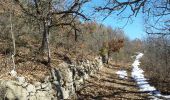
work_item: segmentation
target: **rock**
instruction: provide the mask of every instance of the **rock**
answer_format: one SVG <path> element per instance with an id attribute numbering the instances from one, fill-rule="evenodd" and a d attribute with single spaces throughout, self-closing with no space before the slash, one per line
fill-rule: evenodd
<path id="1" fill-rule="evenodd" d="M 79 66 L 77 66 L 77 73 L 79 77 L 83 77 L 85 75 L 85 71 L 83 65 Z"/>
<path id="2" fill-rule="evenodd" d="M 52 89 L 52 87 L 51 83 L 48 83 L 48 86 L 44 89 L 48 91 Z"/>
<path id="3" fill-rule="evenodd" d="M 6 92 L 7 89 L 4 87 L 0 86 L 0 100 L 1 100 L 5 99 L 3 97 L 5 96 Z"/>
<path id="4" fill-rule="evenodd" d="M 42 89 L 46 88 L 48 85 L 47 83 L 42 83 L 41 86 Z"/>
<path id="5" fill-rule="evenodd" d="M 19 84 L 24 84 L 25 82 L 25 77 L 17 77 L 17 82 L 18 80 Z"/>
<path id="6" fill-rule="evenodd" d="M 30 91 L 29 96 L 34 96 L 35 94 L 35 92 L 31 92 Z"/>
<path id="7" fill-rule="evenodd" d="M 61 74 L 59 70 L 55 68 L 52 68 L 51 73 L 52 73 L 53 81 L 60 81 L 61 79 Z"/>
<path id="8" fill-rule="evenodd" d="M 73 64 L 68 65 L 71 67 L 69 68 L 74 68 L 76 66 Z"/>
<path id="9" fill-rule="evenodd" d="M 81 89 L 81 85 L 82 87 L 84 83 L 84 80 L 88 78 L 90 74 L 95 74 L 99 69 L 103 67 L 102 59 L 100 57 L 96 57 L 93 61 L 86 60 L 79 62 L 79 64 L 69 64 L 64 62 L 58 65 L 57 68 L 53 68 L 51 71 L 53 78 L 53 80 L 51 81 L 49 76 L 46 77 L 44 81 L 44 83 L 36 82 L 33 84 L 35 85 L 27 83 L 24 77 L 16 77 L 17 81 L 10 81 L 0 80 L 0 100 L 3 100 L 5 96 L 9 100 L 16 100 L 14 99 L 23 100 L 44 100 L 71 99 L 71 97 L 75 95 L 75 91 Z M 52 87 L 52 83 L 54 86 L 56 87 Z M 53 97 L 56 96 L 58 97 Z"/>
<path id="10" fill-rule="evenodd" d="M 83 84 L 84 82 L 83 78 L 79 78 L 81 79 L 77 80 L 74 82 L 75 86 L 75 90 L 79 90 Z"/>
<path id="11" fill-rule="evenodd" d="M 21 85 L 24 85 L 19 83 L 21 82 L 13 81 L 8 81 L 0 80 L 0 100 L 3 100 L 5 98 L 8 100 L 53 100 L 51 99 L 55 97 L 54 96 L 52 96 L 56 94 L 54 90 L 52 88 L 51 83 L 49 83 L 43 84 L 44 86 L 44 89 L 37 90 L 37 91 L 36 93 L 36 88 L 34 87 L 41 86 L 42 84 L 42 83 L 39 82 L 35 83 L 35 86 L 31 84 L 27 84 L 29 85 L 25 88 Z"/>
<path id="12" fill-rule="evenodd" d="M 88 63 L 86 64 L 90 64 L 90 61 L 89 60 L 85 61 Z"/>
<path id="13" fill-rule="evenodd" d="M 27 82 L 26 82 L 22 84 L 22 87 L 26 88 L 28 84 Z"/>
<path id="14" fill-rule="evenodd" d="M 74 81 L 73 76 L 73 69 L 75 68 L 73 68 L 68 64 L 64 62 L 64 63 L 59 64 L 58 66 L 58 70 L 57 75 L 59 75 L 60 78 L 58 78 L 57 82 L 59 83 L 55 82 L 57 90 L 58 90 L 58 96 L 62 99 L 68 99 L 69 97 L 70 96 L 74 94 L 75 94 L 75 93 L 74 89 L 75 91 L 73 84 L 73 79 Z"/>
<path id="15" fill-rule="evenodd" d="M 52 97 L 47 93 L 49 92 L 43 91 L 37 91 L 36 95 L 35 95 L 37 99 L 35 100 L 52 100 Z"/>
<path id="16" fill-rule="evenodd" d="M 59 85 L 59 82 L 57 81 L 53 81 L 54 86 L 55 85 Z"/>
<path id="17" fill-rule="evenodd" d="M 12 77 L 16 77 L 17 76 L 17 72 L 13 69 L 10 73 L 10 74 Z"/>
<path id="18" fill-rule="evenodd" d="M 34 85 L 36 87 L 41 85 L 41 83 L 39 82 L 35 82 Z"/>
<path id="19" fill-rule="evenodd" d="M 6 94 L 4 97 L 10 100 L 15 100 L 19 98 L 21 99 L 19 100 L 26 100 L 28 95 L 29 95 L 25 88 L 23 88 L 23 87 L 19 85 L 20 84 L 14 81 L 7 81 L 3 83 L 6 85 L 6 92 L 5 90 Z M 2 84 L 0 87 L 3 86 Z"/>
<path id="20" fill-rule="evenodd" d="M 64 88 L 60 88 L 62 89 L 63 99 L 69 99 L 70 93 L 70 91 Z"/>
<path id="21" fill-rule="evenodd" d="M 56 76 L 57 71 L 56 73 L 57 70 L 53 68 L 54 69 L 51 69 L 52 76 L 54 81 L 58 80 L 57 79 L 57 74 Z"/>
<path id="22" fill-rule="evenodd" d="M 29 100 L 37 100 L 36 96 L 31 96 L 30 95 Z"/>
<path id="23" fill-rule="evenodd" d="M 87 74 L 85 74 L 84 77 L 84 79 L 88 79 L 89 75 Z"/>
<path id="24" fill-rule="evenodd" d="M 41 83 L 40 82 L 36 82 L 35 84 L 34 82 L 34 85 L 36 89 L 37 90 L 41 89 Z"/>
<path id="25" fill-rule="evenodd" d="M 68 64 L 66 63 L 62 63 L 60 64 L 59 65 L 60 70 L 59 68 L 59 70 L 61 74 L 63 80 L 67 82 L 72 82 L 73 81 L 72 77 L 72 73 L 70 69 Z"/>
<path id="26" fill-rule="evenodd" d="M 50 81 L 50 76 L 47 76 L 47 78 L 46 76 L 44 80 L 46 84 L 47 83 Z"/>
<path id="27" fill-rule="evenodd" d="M 12 91 L 8 89 L 6 92 L 5 97 L 6 98 L 9 100 L 15 100 L 16 98 L 16 97 L 13 91 Z"/>
<path id="28" fill-rule="evenodd" d="M 35 86 L 31 84 L 29 84 L 26 88 L 26 89 L 30 94 L 30 92 L 35 93 L 36 91 Z"/>
<path id="29" fill-rule="evenodd" d="M 42 83 L 41 86 L 41 88 L 48 91 L 48 90 L 52 89 L 51 83 Z"/>

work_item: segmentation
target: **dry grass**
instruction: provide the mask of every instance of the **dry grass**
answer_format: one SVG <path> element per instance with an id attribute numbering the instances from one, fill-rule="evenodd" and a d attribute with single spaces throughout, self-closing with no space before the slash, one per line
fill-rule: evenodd
<path id="1" fill-rule="evenodd" d="M 146 78 L 148 78 L 150 83 L 154 86 L 155 86 L 157 90 L 159 90 L 162 94 L 169 95 L 170 95 L 170 86 L 169 88 L 170 84 L 170 80 L 169 73 L 167 73 L 167 70 L 163 68 L 161 69 L 158 68 L 158 69 L 155 67 L 145 68 L 147 67 L 146 65 L 142 65 L 143 70 L 144 68 L 145 73 L 144 73 Z M 163 72 L 160 72 L 161 71 Z"/>
<path id="2" fill-rule="evenodd" d="M 28 35 L 29 36 L 20 36 L 16 41 L 16 50 L 17 52 L 15 58 L 16 70 L 18 74 L 18 76 L 23 76 L 25 77 L 27 81 L 32 82 L 39 81 L 43 81 L 45 77 L 49 75 L 49 68 L 46 66 L 47 62 L 47 55 L 40 52 L 39 53 L 40 43 L 38 39 L 36 42 L 36 38 Z M 76 51 L 73 49 L 68 50 L 62 47 L 55 47 L 54 45 L 50 45 L 51 53 L 51 66 L 53 67 L 57 67 L 59 63 L 63 62 L 72 63 L 78 61 L 76 60 L 90 59 L 94 59 L 94 54 L 83 51 L 83 49 L 77 48 Z M 12 51 L 13 53 L 11 42 L 10 40 L 5 40 L 0 38 L 0 46 L 1 44 L 0 51 L 0 79 L 4 79 L 8 80 L 13 79 L 11 80 L 15 79 L 9 75 L 9 72 L 13 69 L 13 65 L 11 57 Z"/>

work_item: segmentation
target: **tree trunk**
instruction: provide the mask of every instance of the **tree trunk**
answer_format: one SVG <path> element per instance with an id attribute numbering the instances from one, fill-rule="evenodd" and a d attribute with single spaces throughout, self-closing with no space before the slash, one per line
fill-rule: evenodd
<path id="1" fill-rule="evenodd" d="M 42 38 L 43 36 L 42 40 L 41 49 L 43 52 L 47 51 L 47 45 L 48 45 L 47 41 L 47 37 L 49 33 L 48 34 L 47 26 L 45 22 L 43 22 L 43 34 Z"/>
<path id="2" fill-rule="evenodd" d="M 167 47 L 167 40 L 164 36 L 163 38 L 163 42 L 164 50 L 164 56 L 165 66 L 167 69 L 168 64 L 168 60 Z"/>
<path id="3" fill-rule="evenodd" d="M 47 28 L 48 32 L 47 37 L 46 36 L 47 44 L 47 51 L 48 55 L 47 53 L 48 57 L 48 63 L 50 67 L 51 59 L 50 47 L 49 44 L 50 44 L 49 41 L 49 27 Z"/>
<path id="4" fill-rule="evenodd" d="M 109 62 L 110 56 L 110 51 L 108 49 L 107 56 L 107 60 L 106 64 L 110 63 Z"/>
<path id="5" fill-rule="evenodd" d="M 104 53 L 106 54 L 102 55 L 102 62 L 106 64 L 108 64 L 108 58 L 109 60 L 108 53 Z"/>
<path id="6" fill-rule="evenodd" d="M 51 60 L 50 50 L 49 43 L 49 28 L 48 23 L 49 22 L 45 21 L 43 23 L 43 37 L 42 42 L 41 49 L 43 52 L 43 53 L 47 52 L 48 60 L 48 64 L 50 64 Z"/>
<path id="7" fill-rule="evenodd" d="M 78 35 L 76 29 L 74 30 L 75 36 L 75 42 L 79 41 L 78 40 Z"/>
<path id="8" fill-rule="evenodd" d="M 10 24 L 11 29 L 11 33 L 13 46 L 13 52 L 12 56 L 13 66 L 13 70 L 15 70 L 15 59 L 16 51 L 15 38 L 14 34 L 13 29 L 12 17 L 13 3 L 12 1 L 11 6 L 10 18 L 10 22 L 11 26 Z"/>

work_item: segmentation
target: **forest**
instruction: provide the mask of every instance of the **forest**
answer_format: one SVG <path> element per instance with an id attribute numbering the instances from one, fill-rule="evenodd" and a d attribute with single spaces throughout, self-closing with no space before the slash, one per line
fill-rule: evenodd
<path id="1" fill-rule="evenodd" d="M 154 99 L 149 95 L 152 95 L 159 100 L 160 99 L 166 99 L 170 98 L 170 79 L 169 75 L 170 71 L 170 0 L 100 0 L 104 5 L 95 5 L 96 0 L 0 0 L 0 100 L 57 100 L 64 99 L 89 100 L 94 99 L 98 100 L 137 99 Z M 107 26 L 97 20 L 103 20 L 103 21 L 112 15 L 116 15 L 117 18 L 124 19 L 128 21 L 139 15 L 137 14 L 142 14 L 143 18 L 143 25 L 146 36 L 142 38 L 130 39 L 123 28 Z M 139 91 L 140 87 L 131 76 L 133 68 L 132 66 L 140 66 L 147 81 L 153 86 L 160 92 L 161 96 L 155 96 L 155 91 Z M 16 92 L 10 92 L 5 89 L 3 84 L 4 80 L 13 81 L 24 84 L 27 83 L 26 88 L 28 92 L 27 99 L 23 96 L 25 92 L 20 93 Z M 28 86 L 33 91 L 31 86 L 37 87 L 35 83 L 45 84 L 48 76 L 48 83 L 52 85 L 52 92 L 47 93 L 53 96 L 48 98 L 46 91 L 41 87 L 42 90 L 40 94 L 37 89 L 33 92 L 29 92 Z M 120 79 L 118 83 L 116 80 L 116 70 L 126 70 L 128 75 L 124 75 L 128 78 L 126 80 Z M 95 57 L 100 57 L 104 67 L 100 69 L 96 69 L 92 67 L 97 62 Z M 139 65 L 133 65 L 132 63 L 139 60 L 136 55 L 141 53 L 144 54 L 141 58 Z M 129 84 L 126 90 L 116 89 L 120 84 L 123 89 L 124 84 Z M 5 87 L 20 91 L 20 88 L 10 85 L 12 87 Z M 134 85 L 135 91 L 131 92 L 133 89 L 128 90 L 130 85 Z M 123 93 L 130 97 L 135 97 L 133 98 L 125 98 Z M 88 74 L 88 78 L 86 81 L 85 74 Z M 79 84 L 82 76 L 83 83 Z M 35 98 L 30 94 L 34 93 Z M 102 82 L 103 86 L 98 83 Z M 109 90 L 114 93 L 110 94 Z M 91 64 L 92 61 L 92 65 L 86 65 L 86 64 Z M 72 79 L 72 84 L 69 80 Z M 108 79 L 108 82 L 103 81 Z M 88 86 L 93 83 L 91 87 Z M 110 85 L 112 88 L 108 89 Z"/>

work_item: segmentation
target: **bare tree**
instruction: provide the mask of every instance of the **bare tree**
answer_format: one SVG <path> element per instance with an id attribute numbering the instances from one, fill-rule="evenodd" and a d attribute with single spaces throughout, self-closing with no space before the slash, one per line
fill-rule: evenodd
<path id="1" fill-rule="evenodd" d="M 97 7 L 96 10 L 99 11 L 104 11 L 109 14 L 108 15 L 108 16 L 113 13 L 116 12 L 117 15 L 119 15 L 125 12 L 129 9 L 131 9 L 127 11 L 130 11 L 128 17 L 129 19 L 131 16 L 135 16 L 140 12 L 141 12 L 145 15 L 146 31 L 149 34 L 166 34 L 164 35 L 170 34 L 170 30 L 169 25 L 170 27 L 170 21 L 168 16 L 170 15 L 170 1 L 168 0 L 123 0 L 125 1 L 117 0 L 105 0 L 106 4 L 102 6 Z M 162 32 L 163 31 L 165 32 Z"/>
<path id="2" fill-rule="evenodd" d="M 145 13 L 145 17 L 144 19 L 145 19 L 146 32 L 149 34 L 165 35 L 169 35 L 170 33 L 170 21 L 169 17 L 170 13 L 170 1 L 168 0 L 153 0 L 149 2 L 148 2 L 145 7 L 146 11 L 145 9 L 145 12 L 147 11 L 147 13 Z"/>
<path id="3" fill-rule="evenodd" d="M 136 16 L 140 10 L 141 9 L 142 9 L 147 1 L 148 0 L 123 0 L 125 1 L 117 0 L 106 0 L 106 2 L 105 0 L 106 4 L 98 7 L 95 9 L 98 11 L 105 11 L 109 15 L 117 11 L 118 12 L 117 15 L 121 14 L 122 13 L 127 9 L 128 9 L 129 7 L 132 12 L 131 14 L 129 11 L 130 16 L 129 14 L 129 17 L 134 15 Z"/>
<path id="4" fill-rule="evenodd" d="M 48 64 L 50 64 L 51 59 L 50 55 L 49 40 L 50 29 L 53 27 L 64 26 L 70 26 L 74 29 L 77 30 L 73 22 L 77 18 L 81 18 L 87 20 L 89 19 L 82 13 L 81 8 L 85 3 L 89 1 L 90 0 L 74 0 L 68 1 L 64 0 L 35 0 L 29 1 L 29 0 L 26 2 L 22 2 L 22 0 L 15 0 L 15 3 L 19 5 L 23 12 L 27 15 L 35 19 L 41 23 L 42 25 L 43 32 L 42 34 L 43 40 L 42 38 L 41 50 L 47 50 L 48 56 Z"/>
<path id="5" fill-rule="evenodd" d="M 13 52 L 12 56 L 13 68 L 11 72 L 10 72 L 12 76 L 16 76 L 16 72 L 15 69 L 16 71 L 15 65 L 15 61 L 16 49 L 15 42 L 15 38 L 13 30 L 12 16 L 13 10 L 13 2 L 11 2 L 11 6 L 10 19 L 10 25 L 11 31 L 10 29 L 11 33 L 12 40 L 13 46 Z"/>

